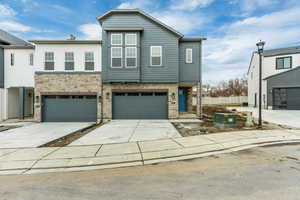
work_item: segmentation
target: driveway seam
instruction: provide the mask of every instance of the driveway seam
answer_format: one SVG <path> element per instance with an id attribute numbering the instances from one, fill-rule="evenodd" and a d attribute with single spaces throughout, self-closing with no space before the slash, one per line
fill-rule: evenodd
<path id="1" fill-rule="evenodd" d="M 142 164 L 144 165 L 144 160 L 143 156 L 139 142 L 138 141 L 136 142 L 140 152 Z"/>
<path id="2" fill-rule="evenodd" d="M 99 152 L 103 145 L 102 143 L 94 155 L 95 158 L 98 152 Z"/>
<path id="3" fill-rule="evenodd" d="M 132 138 L 135 133 L 136 130 L 140 124 L 140 119 L 137 123 L 137 124 L 132 133 L 128 140 L 128 142 L 130 142 Z"/>
<path id="4" fill-rule="evenodd" d="M 186 147 L 184 146 L 178 142 L 173 138 L 168 138 L 170 139 L 174 142 L 178 144 L 180 146 L 184 148 Z"/>
<path id="5" fill-rule="evenodd" d="M 50 152 L 43 156 L 39 159 L 36 160 L 31 166 L 31 167 L 23 171 L 21 174 L 23 174 L 30 170 L 40 161 L 44 158 L 53 153 L 57 151 L 63 147 L 60 147 Z"/>

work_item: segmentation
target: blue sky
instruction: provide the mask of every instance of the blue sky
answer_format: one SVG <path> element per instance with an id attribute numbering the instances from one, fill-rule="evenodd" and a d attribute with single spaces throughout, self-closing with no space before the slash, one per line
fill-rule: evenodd
<path id="1" fill-rule="evenodd" d="M 101 28 L 95 18 L 110 9 L 115 8 L 140 8 L 189 37 L 207 37 L 208 39 L 204 44 L 203 49 L 204 53 L 203 66 L 203 78 L 205 83 L 215 84 L 220 81 L 232 78 L 241 77 L 246 74 L 251 55 L 251 52 L 255 50 L 255 43 L 261 39 L 267 42 L 266 48 L 273 48 L 300 45 L 300 5 L 299 0 L 0 0 L 0 28 L 15 34 L 24 39 L 66 39 L 70 34 L 74 34 L 80 39 L 101 39 Z"/>

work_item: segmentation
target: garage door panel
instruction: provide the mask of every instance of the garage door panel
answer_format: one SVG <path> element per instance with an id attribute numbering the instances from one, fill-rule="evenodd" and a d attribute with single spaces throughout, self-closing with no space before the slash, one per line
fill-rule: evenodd
<path id="1" fill-rule="evenodd" d="M 116 119 L 167 119 L 168 115 L 167 102 L 167 94 L 166 94 L 158 96 L 151 95 L 153 96 L 144 96 L 140 93 L 139 92 L 138 96 L 130 96 L 127 94 L 123 96 L 119 96 L 115 95 L 113 97 L 113 118 Z"/>
<path id="2" fill-rule="evenodd" d="M 300 88 L 288 88 L 287 91 L 287 109 L 292 110 L 299 110 L 300 108 Z"/>
<path id="3" fill-rule="evenodd" d="M 49 98 L 45 97 L 43 103 L 43 121 L 48 122 L 94 122 L 96 121 L 97 111 L 96 102 L 96 98 L 91 99 L 87 99 L 83 98 L 82 99 L 76 98 Z"/>

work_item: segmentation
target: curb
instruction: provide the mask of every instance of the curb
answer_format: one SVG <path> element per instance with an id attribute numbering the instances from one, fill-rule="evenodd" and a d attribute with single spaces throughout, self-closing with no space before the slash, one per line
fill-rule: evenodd
<path id="1" fill-rule="evenodd" d="M 141 166 L 168 162 L 175 161 L 180 161 L 211 156 L 221 154 L 234 152 L 257 147 L 274 145 L 285 144 L 300 144 L 300 139 L 282 140 L 276 140 L 268 142 L 261 142 L 242 145 L 233 146 L 229 148 L 226 148 L 222 145 L 224 148 L 196 153 L 191 153 L 187 152 L 180 155 L 170 156 L 157 156 L 156 158 L 148 159 L 144 159 L 143 154 L 148 153 L 154 153 L 159 155 L 160 153 L 177 150 L 184 150 L 182 149 L 176 149 L 154 152 L 148 152 L 137 154 L 129 154 L 117 155 L 122 156 L 129 157 L 132 155 L 139 157 L 134 159 L 118 162 L 108 162 L 104 164 L 97 164 L 79 165 L 69 166 L 67 167 L 63 165 L 60 167 L 46 167 L 34 168 L 35 161 L 31 161 L 33 164 L 28 167 L 23 167 L 12 169 L 0 170 L 0 175 L 7 175 L 30 174 L 44 173 L 63 172 L 71 172 L 92 170 L 105 169 L 109 169 L 125 167 Z M 70 161 L 73 159 L 64 159 Z"/>

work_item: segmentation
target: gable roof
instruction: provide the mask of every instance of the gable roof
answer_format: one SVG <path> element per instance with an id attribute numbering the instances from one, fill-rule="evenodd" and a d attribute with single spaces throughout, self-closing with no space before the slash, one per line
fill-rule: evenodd
<path id="1" fill-rule="evenodd" d="M 137 13 L 156 23 L 166 29 L 170 31 L 176 35 L 180 37 L 183 37 L 184 35 L 167 25 L 155 18 L 151 16 L 143 11 L 139 9 L 113 9 L 107 12 L 102 15 L 98 16 L 97 19 L 100 23 L 101 24 L 104 19 L 109 16 L 115 13 Z"/>
<path id="2" fill-rule="evenodd" d="M 300 69 L 300 66 L 296 66 L 298 67 L 295 67 L 289 70 L 278 73 L 267 77 L 262 80 L 266 80 L 280 75 L 286 73 L 292 72 L 292 71 Z"/>
<path id="3" fill-rule="evenodd" d="M 264 50 L 264 54 L 263 52 L 264 57 L 276 56 L 280 55 L 284 55 L 291 54 L 300 53 L 300 46 L 292 46 L 294 47 L 281 48 L 266 50 Z"/>
<path id="4" fill-rule="evenodd" d="M 32 46 L 31 44 L 11 34 L 1 29 L 0 30 L 0 39 L 4 45 L 19 46 Z"/>

